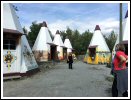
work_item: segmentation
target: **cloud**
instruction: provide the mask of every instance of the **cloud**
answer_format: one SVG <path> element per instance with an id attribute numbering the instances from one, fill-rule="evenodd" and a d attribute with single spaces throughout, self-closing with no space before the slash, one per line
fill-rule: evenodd
<path id="1" fill-rule="evenodd" d="M 110 18 L 106 19 L 100 22 L 101 30 L 103 33 L 104 34 L 108 34 L 112 31 L 115 31 L 113 32 L 118 33 L 119 29 L 119 21 L 113 18 Z"/>
<path id="2" fill-rule="evenodd" d="M 56 34 L 56 30 L 58 30 L 63 31 L 67 29 L 67 26 L 71 28 L 73 30 L 77 29 L 81 34 L 87 30 L 89 29 L 91 32 L 94 32 L 95 26 L 98 25 L 100 26 L 101 30 L 101 31 L 103 34 L 107 34 L 114 30 L 117 34 L 118 33 L 119 23 L 120 22 L 112 18 L 107 18 L 109 19 L 101 20 L 96 20 L 98 19 L 94 20 L 96 19 L 91 20 L 87 20 L 82 22 L 83 21 L 73 20 L 58 20 L 54 22 L 49 24 L 48 26 L 54 36 L 55 32 Z"/>
<path id="3" fill-rule="evenodd" d="M 119 13 L 117 8 L 119 7 L 118 4 L 96 4 L 86 4 L 82 3 L 78 4 L 64 3 L 66 4 L 58 3 L 45 3 L 47 4 L 40 3 L 32 4 L 28 3 L 30 4 L 16 4 L 20 10 L 17 12 L 19 17 L 20 17 L 20 21 L 23 27 L 24 25 L 29 31 L 29 27 L 33 21 L 41 22 L 46 21 L 48 26 L 52 33 L 53 34 L 57 33 L 56 32 L 56 30 L 58 30 L 62 31 L 67 29 L 67 26 L 71 28 L 73 30 L 77 29 L 81 34 L 87 30 L 89 29 L 92 32 L 94 32 L 95 26 L 98 25 L 99 25 L 103 34 L 107 34 L 111 32 L 113 30 L 117 33 L 118 33 L 119 23 L 118 19 Z"/>
<path id="4" fill-rule="evenodd" d="M 52 34 L 55 35 L 55 34 L 57 30 L 64 31 L 68 28 L 66 27 L 72 28 L 70 29 L 75 30 L 77 29 L 80 33 L 81 34 L 89 29 L 91 31 L 89 32 L 94 32 L 95 26 L 98 25 L 99 25 L 102 33 L 105 34 L 110 34 L 111 32 L 112 31 L 113 31 L 118 34 L 119 30 L 119 21 L 113 18 L 109 18 L 102 20 L 88 18 L 88 19 L 81 21 L 82 20 L 73 19 L 75 20 L 71 19 L 64 20 L 60 19 L 50 23 L 47 22 L 47 25 Z M 31 23 L 27 23 L 27 24 L 22 23 L 22 26 L 25 26 L 28 31 L 30 31 L 29 25 L 30 27 Z M 39 23 L 44 22 L 41 20 L 39 21 L 36 22 Z"/>
<path id="5" fill-rule="evenodd" d="M 54 36 L 56 32 L 56 30 L 58 30 L 63 31 L 67 29 L 68 25 L 71 29 L 74 29 L 74 26 L 72 25 L 77 24 L 73 22 L 75 21 L 71 20 L 59 20 L 55 21 L 55 22 L 48 25 L 48 26 Z"/>

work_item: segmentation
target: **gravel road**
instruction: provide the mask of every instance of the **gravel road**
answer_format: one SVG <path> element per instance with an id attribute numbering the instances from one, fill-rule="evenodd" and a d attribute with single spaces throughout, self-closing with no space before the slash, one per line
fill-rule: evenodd
<path id="1" fill-rule="evenodd" d="M 20 79 L 14 80 L 4 81 L 3 84 L 3 97 L 111 97 L 111 93 L 112 77 L 110 74 L 110 68 L 104 67 L 107 65 L 91 65 L 84 63 L 80 61 L 76 61 L 73 65 L 73 69 L 68 69 L 68 67 L 67 63 L 63 62 L 62 62 L 50 67 L 51 68 L 43 68 L 43 66 L 40 66 L 40 72 L 37 73 L 29 77 L 25 77 Z"/>

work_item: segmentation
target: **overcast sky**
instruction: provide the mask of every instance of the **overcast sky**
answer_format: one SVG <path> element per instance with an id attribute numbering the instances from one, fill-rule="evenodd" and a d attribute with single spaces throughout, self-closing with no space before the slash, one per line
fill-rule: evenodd
<path id="1" fill-rule="evenodd" d="M 29 27 L 33 21 L 37 21 L 37 23 L 39 23 L 45 21 L 47 22 L 47 25 L 50 30 L 51 30 L 52 34 L 55 34 L 56 30 L 60 30 L 61 31 L 66 30 L 67 27 L 69 27 L 73 30 L 77 29 L 80 33 L 81 33 L 89 29 L 92 32 L 94 32 L 95 26 L 98 25 L 100 26 L 101 30 L 102 33 L 105 34 L 109 33 L 113 30 L 118 33 L 119 25 L 119 3 L 92 3 L 86 2 L 88 3 L 13 3 L 18 9 L 18 11 L 16 12 L 19 17 L 19 20 L 23 28 L 25 26 L 28 30 L 29 28 Z M 123 3 L 123 20 L 128 9 L 128 3 Z"/>

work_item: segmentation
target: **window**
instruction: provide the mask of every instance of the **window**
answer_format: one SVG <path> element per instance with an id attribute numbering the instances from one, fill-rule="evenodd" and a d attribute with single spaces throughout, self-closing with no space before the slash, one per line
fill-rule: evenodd
<path id="1" fill-rule="evenodd" d="M 3 40 L 3 49 L 14 50 L 16 49 L 16 40 L 5 39 L 7 40 Z"/>

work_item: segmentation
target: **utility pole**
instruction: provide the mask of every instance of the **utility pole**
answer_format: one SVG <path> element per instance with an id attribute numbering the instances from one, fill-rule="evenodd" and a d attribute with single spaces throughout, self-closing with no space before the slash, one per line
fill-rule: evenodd
<path id="1" fill-rule="evenodd" d="M 120 18 L 119 31 L 119 44 L 122 40 L 123 35 L 122 32 L 122 3 L 120 3 Z"/>

